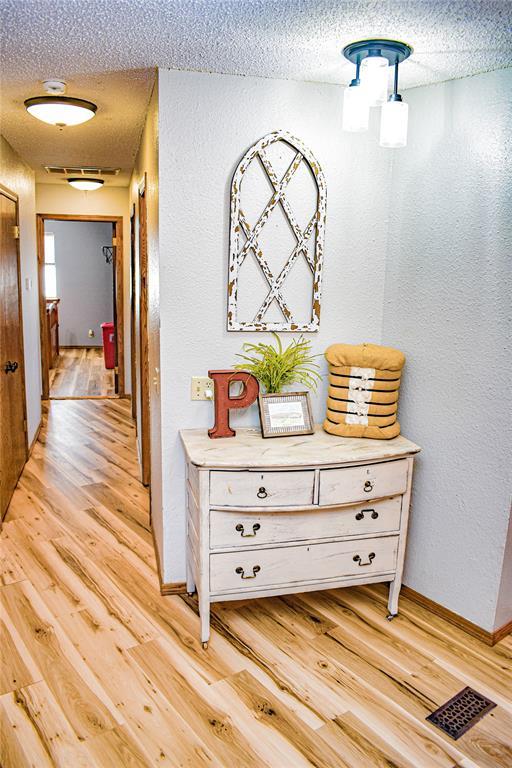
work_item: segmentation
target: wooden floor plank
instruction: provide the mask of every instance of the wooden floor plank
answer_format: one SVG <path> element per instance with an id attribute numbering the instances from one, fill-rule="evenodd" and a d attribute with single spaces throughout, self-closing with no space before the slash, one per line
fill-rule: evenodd
<path id="1" fill-rule="evenodd" d="M 349 607 L 364 621 L 379 629 L 388 636 L 405 641 L 410 645 L 419 647 L 442 665 L 451 674 L 459 674 L 465 685 L 469 685 L 498 702 L 512 713 L 511 682 L 505 670 L 496 665 L 486 663 L 480 654 L 473 651 L 470 642 L 465 646 L 427 632 L 413 620 L 401 614 L 393 622 L 387 622 L 382 611 L 382 605 L 377 596 L 369 590 L 340 590 L 336 593 L 330 590 L 329 594 L 341 605 Z"/>
<path id="2" fill-rule="evenodd" d="M 426 630 L 431 635 L 449 644 L 455 648 L 459 648 L 464 655 L 468 653 L 494 668 L 512 684 L 512 647 L 507 647 L 506 642 L 501 642 L 492 647 L 481 641 L 454 625 L 433 614 L 429 610 L 407 598 L 403 597 L 400 604 L 400 613 L 402 617 L 407 617 L 413 624 Z M 361 588 L 361 592 L 367 594 L 382 603 L 387 605 L 387 597 L 382 585 L 376 585 L 371 589 Z"/>
<path id="3" fill-rule="evenodd" d="M 160 639 L 131 649 L 129 653 L 141 668 L 169 701 L 179 701 L 181 714 L 201 739 L 220 760 L 222 765 L 238 765 L 242 768 L 255 768 L 269 764 L 259 752 L 255 723 L 253 728 L 246 731 L 237 726 L 236 718 L 226 711 L 224 698 L 214 685 L 209 685 L 189 664 L 186 655 L 177 654 L 175 647 Z"/>
<path id="4" fill-rule="evenodd" d="M 101 346 L 96 348 L 70 348 L 60 347 L 60 353 L 56 359 L 54 367 L 49 370 L 50 398 L 94 396 L 111 396 L 115 394 L 114 383 L 114 371 L 105 369 L 103 361 L 103 350 Z"/>
<path id="5" fill-rule="evenodd" d="M 393 746 L 374 730 L 370 729 L 367 724 L 352 713 L 348 712 L 327 723 L 316 733 L 337 752 L 342 755 L 347 765 L 351 768 L 401 768 L 417 768 L 416 764 L 412 762 L 397 751 Z"/>
<path id="6" fill-rule="evenodd" d="M 300 753 L 310 765 L 320 768 L 327 765 L 331 768 L 348 768 L 348 764 L 341 753 L 324 741 L 319 730 L 314 730 L 310 728 L 290 710 L 270 694 L 268 690 L 245 670 L 226 679 L 226 681 L 236 694 L 237 700 L 243 702 L 248 709 L 252 712 L 253 716 L 268 728 L 272 729 L 289 743 L 290 748 Z M 294 765 L 298 762 L 291 756 L 290 763 Z"/>
<path id="7" fill-rule="evenodd" d="M 169 702 L 126 651 L 111 642 L 107 627 L 92 625 L 83 612 L 78 612 L 62 618 L 63 625 L 76 648 L 102 686 L 107 687 L 129 730 L 136 734 L 142 746 L 151 758 L 151 764 L 169 766 L 196 765 L 200 768 L 207 765 L 220 768 L 221 764 L 179 713 L 180 701 Z"/>
<path id="8" fill-rule="evenodd" d="M 4 585 L 27 579 L 27 575 L 23 568 L 22 559 L 23 553 L 19 551 L 18 547 L 11 537 L 11 532 L 16 519 L 16 517 L 3 524 L 2 531 L 2 539 L 0 551 L 0 584 Z"/>
<path id="9" fill-rule="evenodd" d="M 146 768 L 153 764 L 149 755 L 131 732 L 126 727 L 121 726 L 92 739 L 87 742 L 87 751 L 98 768 L 141 768 Z"/>
<path id="10" fill-rule="evenodd" d="M 15 625 L 33 661 L 39 668 L 51 691 L 65 710 L 78 738 L 82 740 L 89 735 L 95 735 L 123 723 L 123 718 L 115 708 L 106 691 L 98 684 L 97 680 L 71 643 L 68 636 L 43 602 L 30 582 L 24 581 L 2 587 L 1 592 L 3 609 Z"/>
<path id="11" fill-rule="evenodd" d="M 404 753 L 417 761 L 420 767 L 423 752 L 427 752 L 432 765 L 441 768 L 452 768 L 458 756 L 456 750 L 443 745 L 433 726 L 424 724 L 422 717 L 412 718 L 408 711 L 414 707 L 419 708 L 415 695 L 401 690 L 400 685 L 356 654 L 351 652 L 329 636 L 323 635 L 308 643 L 291 633 L 270 617 L 255 611 L 252 607 L 244 610 L 253 629 L 272 639 L 273 644 L 297 664 L 314 669 L 333 693 L 338 687 L 343 691 L 345 710 L 334 714 L 333 719 L 347 711 L 355 712 L 360 718 L 380 724 L 382 713 L 387 712 L 389 723 L 381 725 L 392 740 L 399 739 L 402 723 L 406 722 L 415 735 L 415 739 Z M 244 633 L 244 628 L 240 627 L 239 631 Z"/>
<path id="12" fill-rule="evenodd" d="M 45 768 L 54 766 L 98 768 L 235 768 L 495 768 L 512 768 L 512 641 L 508 637 L 492 649 L 407 599 L 401 600 L 399 617 L 386 622 L 386 588 L 381 585 L 212 605 L 212 634 L 208 650 L 201 648 L 196 596 L 161 596 L 149 522 L 149 492 L 141 484 L 129 400 L 97 400 L 54 400 L 44 404 L 44 421 L 36 447 L 24 470 L 0 535 L 2 558 L 0 594 L 4 605 L 0 623 L 4 664 L 0 678 L 1 763 L 3 768 Z M 457 741 L 452 741 L 424 718 L 466 685 L 472 685 L 499 705 Z M 97 370 L 90 380 L 97 387 Z"/>
<path id="13" fill-rule="evenodd" d="M 17 700 L 18 692 L 14 691 L 0 696 L 0 763 L 3 768 L 53 768 L 55 764 L 43 741 L 22 707 L 18 706 Z"/>
<path id="14" fill-rule="evenodd" d="M 462 736 L 457 742 L 457 746 L 463 753 L 471 758 L 480 768 L 495 768 L 496 764 L 512 767 L 512 746 L 509 735 L 512 734 L 512 715 L 506 710 L 501 707 L 497 707 Z M 451 698 L 466 686 L 460 678 L 450 674 L 437 663 L 432 663 L 415 673 L 403 679 L 403 685 L 415 693 L 432 702 L 432 709 L 436 709 Z M 451 743 L 450 738 L 441 733 L 446 743 Z M 431 714 L 428 710 L 422 714 Z"/>
<path id="15" fill-rule="evenodd" d="M 24 687 L 14 693 L 13 700 L 20 711 L 26 719 L 27 725 L 22 729 L 26 731 L 28 727 L 32 728 L 36 733 L 45 750 L 49 755 L 53 765 L 59 768 L 91 768 L 91 761 L 83 742 L 77 740 L 75 733 L 62 709 L 45 682 L 43 681 Z"/>
<path id="16" fill-rule="evenodd" d="M 321 680 L 318 670 L 308 663 L 297 660 L 293 651 L 289 653 L 290 648 L 297 638 L 289 633 L 287 639 L 276 644 L 275 639 L 276 631 L 269 633 L 267 624 L 263 621 L 261 626 L 255 627 L 250 620 L 252 611 L 261 612 L 257 607 L 246 607 L 238 611 L 224 612 L 220 615 L 214 615 L 214 627 L 233 642 L 237 642 L 241 651 L 247 654 L 249 658 L 260 666 L 272 677 L 279 687 L 283 687 L 290 692 L 299 700 L 304 702 L 323 719 L 331 719 L 349 710 L 349 703 L 341 686 L 333 685 L 327 680 Z"/>
<path id="17" fill-rule="evenodd" d="M 43 679 L 43 674 L 31 656 L 26 646 L 23 642 L 15 626 L 6 611 L 2 611 L 0 618 L 0 694 L 8 693 Z"/>

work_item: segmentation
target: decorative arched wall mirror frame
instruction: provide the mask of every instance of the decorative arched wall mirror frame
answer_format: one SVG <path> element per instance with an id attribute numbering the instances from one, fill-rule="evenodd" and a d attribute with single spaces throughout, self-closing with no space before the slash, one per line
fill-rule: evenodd
<path id="1" fill-rule="evenodd" d="M 228 331 L 314 332 L 319 328 L 326 211 L 326 184 L 324 174 L 312 153 L 300 140 L 283 131 L 276 131 L 267 135 L 251 147 L 242 158 L 234 174 L 231 187 L 230 253 L 229 258 L 227 322 Z"/>

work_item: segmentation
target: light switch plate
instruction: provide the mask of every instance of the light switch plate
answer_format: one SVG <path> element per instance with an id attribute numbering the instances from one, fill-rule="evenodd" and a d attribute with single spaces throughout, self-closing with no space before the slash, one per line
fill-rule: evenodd
<path id="1" fill-rule="evenodd" d="M 192 377 L 191 382 L 191 400 L 208 400 L 213 401 L 214 397 L 214 381 L 208 377 Z"/>

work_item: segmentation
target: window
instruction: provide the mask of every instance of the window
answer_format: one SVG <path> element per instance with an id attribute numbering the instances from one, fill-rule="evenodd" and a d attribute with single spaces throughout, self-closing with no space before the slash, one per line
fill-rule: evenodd
<path id="1" fill-rule="evenodd" d="M 45 256 L 44 273 L 45 296 L 49 298 L 57 298 L 57 293 L 56 266 L 55 259 L 55 252 L 54 233 L 45 233 L 44 238 L 44 258 Z"/>

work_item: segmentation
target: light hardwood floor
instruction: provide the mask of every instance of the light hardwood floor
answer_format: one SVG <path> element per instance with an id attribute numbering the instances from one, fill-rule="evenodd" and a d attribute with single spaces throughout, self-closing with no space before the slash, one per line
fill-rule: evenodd
<path id="1" fill-rule="evenodd" d="M 56 366 L 49 371 L 50 398 L 81 397 L 100 397 L 111 396 L 115 395 L 114 382 L 114 370 L 108 370 L 104 367 L 103 352 L 102 347 L 94 348 L 61 348 Z"/>
<path id="2" fill-rule="evenodd" d="M 16 491 L 2 531 L 2 592 L 1 761 L 2 767 L 123 768 L 130 766 L 173 766 L 231 768 L 373 768 L 499 768 L 512 765 L 512 640 L 508 637 L 492 649 L 403 598 L 399 618 L 386 622 L 385 589 L 370 587 L 214 606 L 212 639 L 206 652 L 198 642 L 199 626 L 194 599 L 160 596 L 148 519 L 148 492 L 139 482 L 129 402 L 121 400 L 51 401 L 48 418 Z M 499 706 L 455 743 L 424 720 L 427 714 L 468 684 L 497 701 Z"/>

